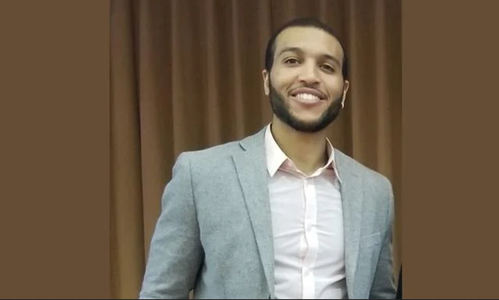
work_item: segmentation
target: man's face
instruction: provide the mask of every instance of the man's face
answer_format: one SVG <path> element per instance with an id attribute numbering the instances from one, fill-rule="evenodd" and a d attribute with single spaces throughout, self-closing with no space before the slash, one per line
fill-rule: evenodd
<path id="1" fill-rule="evenodd" d="M 274 62 L 270 74 L 265 70 L 263 71 L 264 87 L 265 92 L 270 98 L 274 114 L 282 121 L 296 130 L 304 132 L 316 132 L 322 130 L 335 120 L 341 109 L 349 85 L 348 81 L 344 81 L 342 74 L 343 51 L 337 39 L 326 32 L 316 28 L 300 27 L 291 27 L 281 32 L 275 43 Z"/>

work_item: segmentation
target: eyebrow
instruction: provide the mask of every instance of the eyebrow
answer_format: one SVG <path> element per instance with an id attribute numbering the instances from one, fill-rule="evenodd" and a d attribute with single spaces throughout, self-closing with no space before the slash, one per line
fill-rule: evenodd
<path id="1" fill-rule="evenodd" d="M 303 53 L 303 51 L 301 48 L 295 47 L 286 47 L 280 51 L 277 57 L 280 57 L 283 53 L 288 52 L 292 52 Z M 335 62 L 340 66 L 341 65 L 338 59 L 331 55 L 327 54 L 322 54 L 321 56 L 325 57 L 327 59 L 331 60 Z"/>

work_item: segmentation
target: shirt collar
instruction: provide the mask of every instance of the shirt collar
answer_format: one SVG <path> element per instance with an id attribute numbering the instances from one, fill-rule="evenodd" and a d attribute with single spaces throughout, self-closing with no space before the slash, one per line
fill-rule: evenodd
<path id="1" fill-rule="evenodd" d="M 291 161 L 281 149 L 278 145 L 273 136 L 270 128 L 272 124 L 268 124 L 266 129 L 265 136 L 265 141 L 267 164 L 267 168 L 269 173 L 272 178 L 279 169 L 286 161 Z M 334 170 L 336 176 L 340 182 L 342 182 L 337 170 L 335 162 L 335 154 L 334 149 L 329 139 L 327 139 L 327 145 L 328 161 L 326 165 L 320 169 L 331 168 Z"/>

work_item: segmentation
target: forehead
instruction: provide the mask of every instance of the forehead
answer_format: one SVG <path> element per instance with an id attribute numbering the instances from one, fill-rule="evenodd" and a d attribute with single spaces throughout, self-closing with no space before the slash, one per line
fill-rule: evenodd
<path id="1" fill-rule="evenodd" d="M 284 30 L 278 35 L 275 42 L 274 55 L 278 55 L 284 48 L 300 48 L 305 54 L 325 54 L 330 55 L 341 61 L 343 54 L 343 50 L 337 38 L 336 38 L 327 32 L 321 29 L 312 27 L 292 27 Z"/>

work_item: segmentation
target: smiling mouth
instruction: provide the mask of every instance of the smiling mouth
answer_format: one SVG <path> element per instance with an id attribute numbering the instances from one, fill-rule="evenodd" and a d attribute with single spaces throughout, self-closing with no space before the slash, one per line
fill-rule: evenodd
<path id="1" fill-rule="evenodd" d="M 300 87 L 302 88 L 298 88 L 294 89 L 291 93 L 291 96 L 304 100 L 324 100 L 327 98 L 325 94 L 317 89 L 304 87 Z"/>
<path id="2" fill-rule="evenodd" d="M 307 100 L 311 101 L 313 100 L 317 101 L 322 100 L 317 96 L 312 94 L 306 93 L 300 93 L 293 96 L 296 98 L 298 98 L 302 100 Z"/>
<path id="3" fill-rule="evenodd" d="M 293 98 L 297 101 L 304 104 L 316 104 L 320 103 L 324 100 L 315 95 L 307 93 L 299 93 L 295 95 L 292 95 L 292 99 Z"/>

